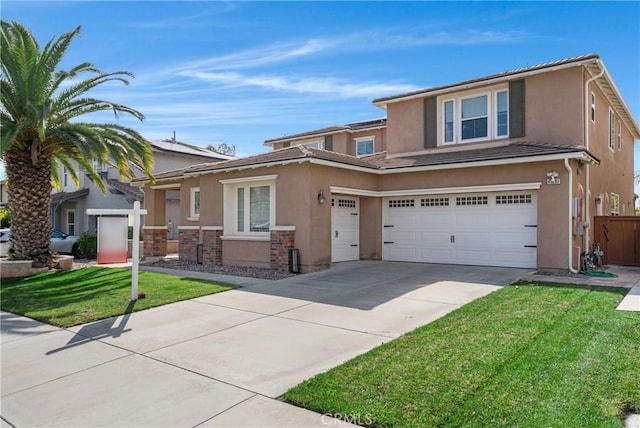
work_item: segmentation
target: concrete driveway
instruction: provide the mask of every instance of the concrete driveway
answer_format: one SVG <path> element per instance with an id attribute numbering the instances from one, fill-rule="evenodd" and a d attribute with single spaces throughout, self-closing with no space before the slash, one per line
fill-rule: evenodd
<path id="1" fill-rule="evenodd" d="M 294 277 L 279 281 L 257 281 L 240 289 L 186 301 L 68 329 L 59 329 L 7 313 L 2 313 L 2 377 L 1 404 L 2 426 L 181 426 L 322 426 L 340 424 L 327 417 L 283 403 L 275 399 L 296 384 L 418 327 L 522 277 L 532 271 L 517 269 L 379 262 L 352 262 L 338 264 L 326 271 Z"/>

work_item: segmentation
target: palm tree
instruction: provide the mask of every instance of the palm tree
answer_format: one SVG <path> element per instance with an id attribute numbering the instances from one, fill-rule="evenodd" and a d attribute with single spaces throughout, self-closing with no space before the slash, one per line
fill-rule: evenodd
<path id="1" fill-rule="evenodd" d="M 121 71 L 105 73 L 90 63 L 85 62 L 65 70 L 58 68 L 73 38 L 80 33 L 80 27 L 48 42 L 42 50 L 32 33 L 24 26 L 16 22 L 1 21 L 0 50 L 1 63 L 0 86 L 0 155 L 5 161 L 8 184 L 9 206 L 12 218 L 11 242 L 14 260 L 29 260 L 45 266 L 51 265 L 53 256 L 50 247 L 51 221 L 50 207 L 52 184 L 59 187 L 57 170 L 59 163 L 68 169 L 73 180 L 78 185 L 78 178 L 73 161 L 78 162 L 106 194 L 104 183 L 92 166 L 93 159 L 115 166 L 124 178 L 134 178 L 136 168 L 152 179 L 153 158 L 149 142 L 134 130 L 117 124 L 90 123 L 79 120 L 81 116 L 104 111 L 113 111 L 117 119 L 122 114 L 128 114 L 142 121 L 145 117 L 134 109 L 112 102 L 90 97 L 87 93 L 98 86 L 114 81 L 127 85 L 132 73 Z"/>

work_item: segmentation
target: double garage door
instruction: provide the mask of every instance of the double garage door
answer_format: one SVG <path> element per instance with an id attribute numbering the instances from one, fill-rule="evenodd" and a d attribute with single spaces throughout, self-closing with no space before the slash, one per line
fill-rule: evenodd
<path id="1" fill-rule="evenodd" d="M 385 198 L 383 202 L 383 260 L 533 268 L 537 267 L 537 194 L 533 191 L 514 192 L 396 197 Z"/>

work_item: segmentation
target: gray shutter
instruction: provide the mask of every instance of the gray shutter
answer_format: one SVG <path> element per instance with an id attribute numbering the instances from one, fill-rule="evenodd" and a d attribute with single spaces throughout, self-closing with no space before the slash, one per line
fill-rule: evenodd
<path id="1" fill-rule="evenodd" d="M 513 138 L 518 137 L 525 137 L 525 82 L 523 78 L 519 80 L 511 81 L 509 84 L 509 137 Z"/>
<path id="2" fill-rule="evenodd" d="M 333 151 L 333 137 L 332 135 L 328 135 L 324 137 L 324 150 L 331 151 Z"/>
<path id="3" fill-rule="evenodd" d="M 432 97 L 424 99 L 424 148 L 435 148 L 437 145 L 437 102 L 436 97 Z"/>

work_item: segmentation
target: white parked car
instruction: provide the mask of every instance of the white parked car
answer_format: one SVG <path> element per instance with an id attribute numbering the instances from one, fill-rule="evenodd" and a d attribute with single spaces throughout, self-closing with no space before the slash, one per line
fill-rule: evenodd
<path id="1" fill-rule="evenodd" d="M 81 252 L 77 243 L 79 236 L 74 235 L 70 235 L 53 228 L 51 236 L 51 251 L 63 254 L 70 254 L 77 258 L 83 257 Z M 4 256 L 8 253 L 10 248 L 9 239 L 11 233 L 9 229 L 0 229 L 0 256 Z"/>

